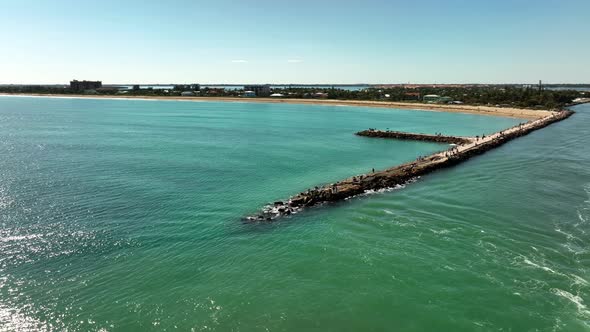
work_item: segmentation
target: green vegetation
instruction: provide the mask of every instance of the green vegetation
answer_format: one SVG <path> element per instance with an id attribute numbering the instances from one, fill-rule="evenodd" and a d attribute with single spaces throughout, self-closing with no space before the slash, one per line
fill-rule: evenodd
<path id="1" fill-rule="evenodd" d="M 374 88 L 357 91 L 352 91 L 337 89 L 328 89 L 321 92 L 327 93 L 329 99 L 352 100 L 377 100 L 397 102 L 422 102 L 424 96 L 432 94 L 450 98 L 451 100 L 470 105 L 498 105 L 504 107 L 533 108 L 552 109 L 562 107 L 570 103 L 576 98 L 584 96 L 581 92 L 573 90 L 541 90 L 537 88 L 514 86 L 471 86 L 469 87 L 428 87 L 408 89 L 401 87 L 378 89 Z M 273 93 L 283 93 L 286 97 L 297 98 L 313 98 L 317 90 L 309 89 L 273 89 Z"/>
<path id="2" fill-rule="evenodd" d="M 560 108 L 570 103 L 576 98 L 589 96 L 590 92 L 582 92 L 574 90 L 556 89 L 558 90 L 542 89 L 535 87 L 525 87 L 518 85 L 496 85 L 492 86 L 474 85 L 461 87 L 454 86 L 420 87 L 407 88 L 400 86 L 388 88 L 370 88 L 359 90 L 349 90 L 334 88 L 304 87 L 282 88 L 272 88 L 273 93 L 278 93 L 285 96 L 281 98 L 306 98 L 346 100 L 362 100 L 404 102 L 422 102 L 425 95 L 438 95 L 452 102 L 463 103 L 469 105 L 491 105 L 503 107 L 550 109 Z M 122 89 L 115 87 L 104 87 L 96 90 L 86 91 L 85 94 L 109 95 L 174 97 L 181 96 L 182 91 L 192 88 L 198 89 L 197 85 L 178 85 L 171 89 L 161 89 L 147 88 L 139 89 L 139 85 L 131 89 Z M 65 86 L 17 85 L 0 86 L 0 93 L 61 94 L 75 94 L 80 93 Z M 195 95 L 205 97 L 241 97 L 244 90 L 202 87 Z"/>

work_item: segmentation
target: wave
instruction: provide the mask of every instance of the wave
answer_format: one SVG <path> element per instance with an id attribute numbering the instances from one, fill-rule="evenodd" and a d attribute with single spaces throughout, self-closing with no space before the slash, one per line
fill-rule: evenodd
<path id="1" fill-rule="evenodd" d="M 535 263 L 526 258 L 524 258 L 523 262 L 528 265 L 535 267 L 554 274 L 563 275 L 562 273 L 557 272 L 554 270 L 546 266 L 543 266 Z"/>
<path id="2" fill-rule="evenodd" d="M 379 194 L 393 191 L 403 189 L 409 184 L 417 182 L 420 178 L 419 176 L 406 181 L 404 184 L 400 184 L 393 187 L 389 187 L 376 190 L 365 190 L 364 193 L 345 198 L 344 200 L 349 200 L 353 198 L 369 196 L 370 195 Z"/>
<path id="3" fill-rule="evenodd" d="M 575 305 L 579 313 L 580 313 L 587 317 L 590 317 L 590 311 L 587 310 L 587 306 L 584 303 L 583 299 L 579 296 L 558 288 L 552 288 L 551 290 L 555 295 L 559 296 L 568 300 Z"/>

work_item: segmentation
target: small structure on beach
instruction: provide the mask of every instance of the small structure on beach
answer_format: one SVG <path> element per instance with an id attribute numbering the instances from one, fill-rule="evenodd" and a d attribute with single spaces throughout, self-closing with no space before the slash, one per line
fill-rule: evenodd
<path id="1" fill-rule="evenodd" d="M 320 92 L 317 92 L 312 94 L 312 96 L 315 98 L 328 98 L 328 93 Z"/>
<path id="2" fill-rule="evenodd" d="M 181 96 L 185 96 L 183 97 L 190 96 L 194 96 L 196 95 L 195 92 L 191 91 L 183 91 L 182 93 L 181 91 Z"/>
<path id="3" fill-rule="evenodd" d="M 453 100 L 453 98 L 444 96 L 441 96 L 433 94 L 428 94 L 430 95 L 426 95 L 423 97 L 423 101 L 426 103 L 445 103 L 452 102 Z"/>
<path id="4" fill-rule="evenodd" d="M 433 103 L 438 102 L 438 101 L 440 97 L 439 95 L 431 94 L 427 95 L 426 94 L 423 98 L 423 101 L 427 103 Z"/>
<path id="5" fill-rule="evenodd" d="M 224 93 L 225 89 L 221 87 L 217 88 L 205 88 L 205 90 L 204 90 L 207 95 L 221 95 Z"/>
<path id="6" fill-rule="evenodd" d="M 256 97 L 256 93 L 253 91 L 245 91 L 243 96 L 246 97 Z"/>

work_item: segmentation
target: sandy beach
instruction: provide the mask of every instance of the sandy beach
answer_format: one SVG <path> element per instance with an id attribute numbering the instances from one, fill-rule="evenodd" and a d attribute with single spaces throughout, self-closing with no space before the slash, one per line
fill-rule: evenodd
<path id="1" fill-rule="evenodd" d="M 502 107 L 481 106 L 459 105 L 433 104 L 406 102 L 396 102 L 352 100 L 309 99 L 275 98 L 251 98 L 229 97 L 184 97 L 142 96 L 88 95 L 34 94 L 12 94 L 0 93 L 0 95 L 17 96 L 29 96 L 63 98 L 80 98 L 103 99 L 133 99 L 156 100 L 168 100 L 187 101 L 204 102 L 208 101 L 266 103 L 280 103 L 299 104 L 366 107 L 389 108 L 412 110 L 446 112 L 511 117 L 526 119 L 538 119 L 552 114 L 549 110 L 537 110 Z"/>

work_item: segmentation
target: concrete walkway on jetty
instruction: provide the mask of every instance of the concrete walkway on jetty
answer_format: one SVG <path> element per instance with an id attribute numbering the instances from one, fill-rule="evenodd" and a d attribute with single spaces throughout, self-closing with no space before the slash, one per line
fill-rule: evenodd
<path id="1" fill-rule="evenodd" d="M 373 129 L 356 133 L 361 136 L 401 139 L 414 139 L 453 143 L 449 149 L 426 156 L 407 163 L 384 170 L 352 177 L 335 183 L 313 188 L 292 197 L 286 201 L 278 201 L 271 205 L 264 208 L 261 213 L 245 218 L 249 221 L 271 221 L 279 217 L 295 213 L 304 208 L 313 206 L 328 202 L 341 201 L 365 193 L 400 186 L 432 171 L 457 164 L 472 157 L 504 144 L 511 140 L 570 117 L 575 112 L 567 110 L 551 113 L 551 114 L 539 119 L 530 121 L 484 137 L 459 137 L 436 135 L 417 134 L 387 131 L 380 131 Z"/>

